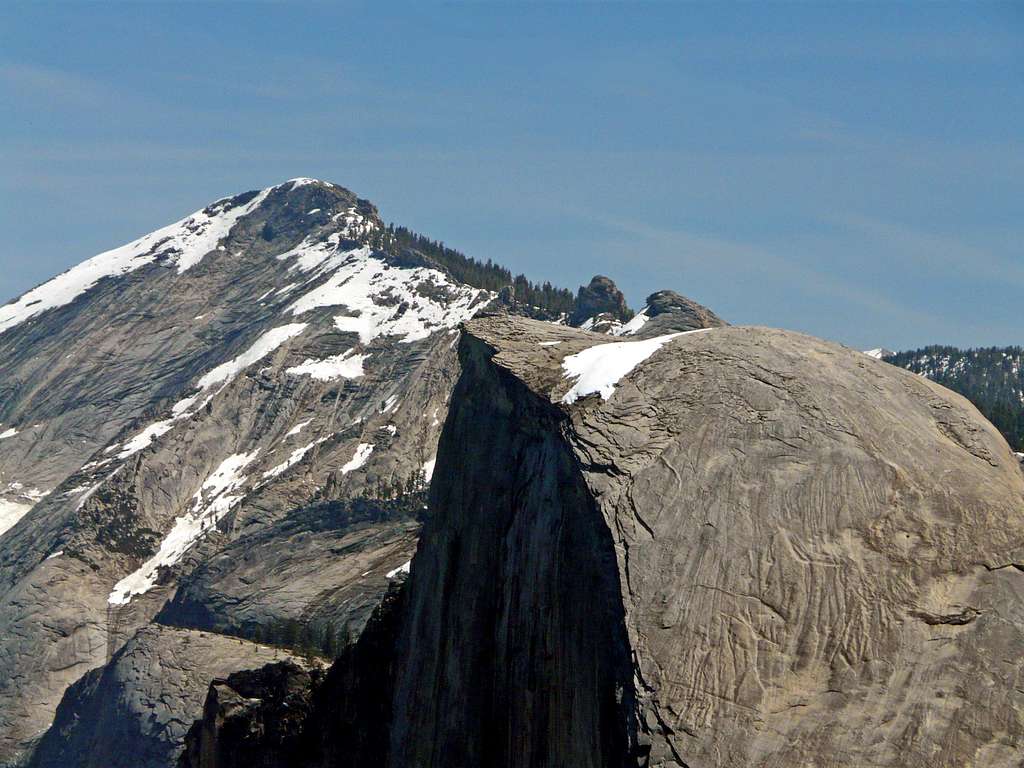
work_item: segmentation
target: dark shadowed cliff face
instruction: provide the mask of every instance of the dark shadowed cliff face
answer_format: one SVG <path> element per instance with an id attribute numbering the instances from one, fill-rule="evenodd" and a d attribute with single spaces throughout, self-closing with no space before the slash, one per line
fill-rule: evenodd
<path id="1" fill-rule="evenodd" d="M 624 766 L 635 745 L 627 715 L 634 706 L 633 681 L 612 540 L 563 435 L 566 414 L 491 362 L 492 348 L 474 337 L 460 347 L 464 373 L 452 397 L 457 406 L 447 422 L 439 453 L 441 463 L 432 488 L 432 515 L 409 582 L 410 609 L 400 645 L 390 765 Z"/>
<path id="2" fill-rule="evenodd" d="M 963 398 L 927 381 L 848 349 L 798 334 L 735 326 L 626 343 L 523 319 L 483 318 L 468 323 L 459 349 L 463 368 L 441 440 L 431 510 L 412 568 L 393 661 L 394 691 L 387 727 L 389 766 L 767 766 L 1016 767 L 1024 746 L 1021 658 L 1024 650 L 1024 474 L 1002 437 Z M 382 708 L 371 719 L 379 733 Z"/>

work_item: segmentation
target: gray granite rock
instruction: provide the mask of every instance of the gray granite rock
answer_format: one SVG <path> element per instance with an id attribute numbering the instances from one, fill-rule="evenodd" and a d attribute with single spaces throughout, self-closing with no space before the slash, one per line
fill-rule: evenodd
<path id="1" fill-rule="evenodd" d="M 675 337 L 617 381 L 608 400 L 592 394 L 565 405 L 564 357 L 594 345 L 593 336 L 532 321 L 470 322 L 461 350 L 463 370 L 440 449 L 429 520 L 412 567 L 407 618 L 400 647 L 389 765 L 582 766 L 586 765 L 789 766 L 1017 766 L 1024 743 L 1020 656 L 1024 650 L 1024 476 L 1004 440 L 963 397 L 849 349 L 794 333 L 751 327 L 726 327 Z"/>
<path id="2" fill-rule="evenodd" d="M 151 625 L 139 631 L 104 667 L 92 670 L 68 689 L 57 711 L 54 724 L 40 743 L 30 763 L 33 768 L 67 768 L 74 765 L 84 768 L 130 768 L 177 765 L 188 726 L 200 716 L 211 677 L 221 678 L 239 670 L 277 660 L 303 663 L 280 649 L 204 632 Z"/>
<path id="3" fill-rule="evenodd" d="M 254 203 L 224 234 L 193 251 L 162 234 L 140 245 L 137 269 L 104 277 L 72 300 L 0 330 L 0 429 L 18 428 L 0 443 L 0 503 L 27 500 L 35 506 L 0 537 L 0 766 L 23 764 L 48 728 L 67 687 L 92 670 L 101 669 L 186 586 L 163 622 L 256 637 L 278 635 L 325 638 L 324 653 L 355 636 L 388 587 L 387 574 L 407 563 L 415 546 L 419 509 L 458 366 L 456 358 L 457 324 L 490 302 L 490 293 L 456 283 L 410 251 L 398 255 L 376 249 L 384 230 L 373 206 L 335 184 L 291 181 L 265 191 L 221 201 L 176 229 L 191 238 L 206 219 Z M 378 510 L 362 523 L 339 518 L 337 510 L 355 505 Z M 130 596 L 118 591 L 132 573 L 143 576 Z M 31 313 L 32 305 L 21 299 L 12 305 Z M 182 272 L 179 261 L 187 257 L 196 263 Z M 146 564 L 164 552 L 159 568 Z"/>

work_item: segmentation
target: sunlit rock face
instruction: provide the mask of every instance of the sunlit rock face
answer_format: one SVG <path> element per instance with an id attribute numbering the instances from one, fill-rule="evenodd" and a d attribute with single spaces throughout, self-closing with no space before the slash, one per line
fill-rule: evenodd
<path id="1" fill-rule="evenodd" d="M 277 186 L 221 200 L 170 226 L 82 263 L 0 309 L 0 764 L 23 762 L 49 727 L 67 687 L 112 662 L 137 632 L 153 624 L 216 632 L 253 647 L 241 652 L 257 663 L 266 642 L 332 655 L 357 637 L 395 575 L 414 553 L 437 442 L 457 368 L 458 326 L 492 301 L 491 292 L 459 283 L 441 266 L 413 250 L 395 248 L 373 205 L 335 184 L 298 178 Z M 189 694 L 166 693 L 170 716 L 186 724 L 198 716 L 208 683 L 225 665 L 199 663 L 185 677 Z M 167 635 L 146 636 L 153 658 L 163 658 Z M 99 706 L 97 696 L 75 695 L 75 707 Z M 180 751 L 183 730 L 165 754 L 169 765 Z M 142 708 L 129 709 L 127 717 L 149 718 Z M 92 717 L 71 707 L 68 718 Z"/>
<path id="2" fill-rule="evenodd" d="M 253 690 L 250 677 L 210 688 L 204 718 L 191 729 L 186 768 L 234 768 L 238 754 L 270 754 L 273 768 L 307 765 L 538 766 L 1016 766 L 1024 743 L 1018 664 L 1024 645 L 1024 475 L 1006 443 L 967 401 L 933 383 L 850 349 L 794 333 L 751 327 L 698 328 L 633 341 L 503 315 L 476 319 L 466 325 L 459 348 L 461 370 L 439 445 L 427 521 L 407 580 L 377 612 L 372 626 L 323 679 L 312 680 L 268 667 Z M 290 700 L 304 713 L 296 722 L 281 715 Z M 252 703 L 238 709 L 231 698 L 249 690 Z M 241 739 L 258 724 L 271 736 Z"/>
<path id="3" fill-rule="evenodd" d="M 451 754 L 467 765 L 650 765 L 1013 766 L 1024 743 L 1017 659 L 1024 648 L 1024 605 L 1019 581 L 1024 561 L 1024 476 L 1006 443 L 966 400 L 936 385 L 857 352 L 802 335 L 767 329 L 723 327 L 659 337 L 662 343 L 606 341 L 609 352 L 596 355 L 593 336 L 523 320 L 502 323 L 485 318 L 469 324 L 461 349 L 463 372 L 442 439 L 432 494 L 433 511 L 412 569 L 408 613 L 395 658 L 399 659 L 389 765 L 441 766 Z M 593 383 L 567 399 L 586 376 Z M 640 355 L 625 344 L 651 345 Z"/>

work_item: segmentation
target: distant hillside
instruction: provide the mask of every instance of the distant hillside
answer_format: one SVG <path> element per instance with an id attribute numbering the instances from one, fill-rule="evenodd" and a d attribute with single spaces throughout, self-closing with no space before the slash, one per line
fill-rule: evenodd
<path id="1" fill-rule="evenodd" d="M 1001 432 L 1015 451 L 1024 451 L 1024 346 L 982 348 L 963 350 L 954 347 L 934 345 L 920 349 L 884 355 L 886 361 L 925 376 L 967 397 Z"/>

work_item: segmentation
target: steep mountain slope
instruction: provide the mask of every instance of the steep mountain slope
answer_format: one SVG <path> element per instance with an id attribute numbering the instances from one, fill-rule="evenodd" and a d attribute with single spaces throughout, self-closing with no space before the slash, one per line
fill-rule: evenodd
<path id="1" fill-rule="evenodd" d="M 405 588 L 379 620 L 375 643 L 356 643 L 373 665 L 342 657 L 312 689 L 301 722 L 282 723 L 283 693 L 250 677 L 233 677 L 209 693 L 204 719 L 191 730 L 186 768 L 225 768 L 239 754 L 260 755 L 260 725 L 293 748 L 275 751 L 267 765 L 514 766 L 886 766 L 944 768 L 1017 766 L 1024 743 L 1021 655 L 1024 650 L 1024 475 L 1003 438 L 966 400 L 940 386 L 846 348 L 794 333 L 749 327 L 724 327 L 623 342 L 527 319 L 482 317 L 469 322 L 460 343 L 461 374 L 442 433 L 427 522 Z M 354 720 L 375 741 L 331 749 L 330 736 Z M 359 717 L 359 692 L 370 669 L 389 671 L 375 680 L 378 695 Z M 303 685 L 301 671 L 270 670 L 291 682 L 290 697 Z M 245 711 L 229 705 L 242 693 Z"/>
<path id="2" fill-rule="evenodd" d="M 921 349 L 894 353 L 886 351 L 882 359 L 935 381 L 969 398 L 979 409 L 1001 432 L 1015 450 L 1024 452 L 1024 347 L 986 348 L 963 350 L 947 346 L 930 346 Z"/>
<path id="3" fill-rule="evenodd" d="M 579 308 L 569 293 L 475 260 L 398 226 L 383 225 L 374 206 L 335 184 L 296 178 L 281 185 L 225 199 L 132 243 L 96 256 L 0 308 L 0 765 L 66 766 L 74 754 L 82 765 L 110 765 L 145 754 L 145 765 L 173 765 L 210 680 L 261 662 L 281 648 L 330 658 L 353 647 L 389 589 L 407 573 L 425 515 L 425 495 L 458 366 L 456 351 L 460 323 L 488 308 L 502 316 L 519 312 L 565 324 Z M 609 295 L 621 294 L 603 277 Z"/>
<path id="4" fill-rule="evenodd" d="M 357 633 L 397 570 L 414 552 L 421 500 L 457 366 L 454 351 L 458 324 L 492 300 L 491 293 L 455 282 L 416 251 L 390 253 L 370 246 L 383 228 L 373 206 L 336 185 L 302 179 L 216 203 L 176 224 L 90 260 L 0 309 L 0 420 L 9 433 L 0 444 L 0 488 L 16 522 L 0 539 L 0 765 L 20 762 L 47 728 L 67 685 L 116 657 L 121 646 L 162 611 L 161 622 L 331 650 Z M 204 687 L 220 666 L 195 674 Z M 158 658 L 162 635 L 148 638 Z M 173 607 L 167 603 L 187 581 Z"/>

